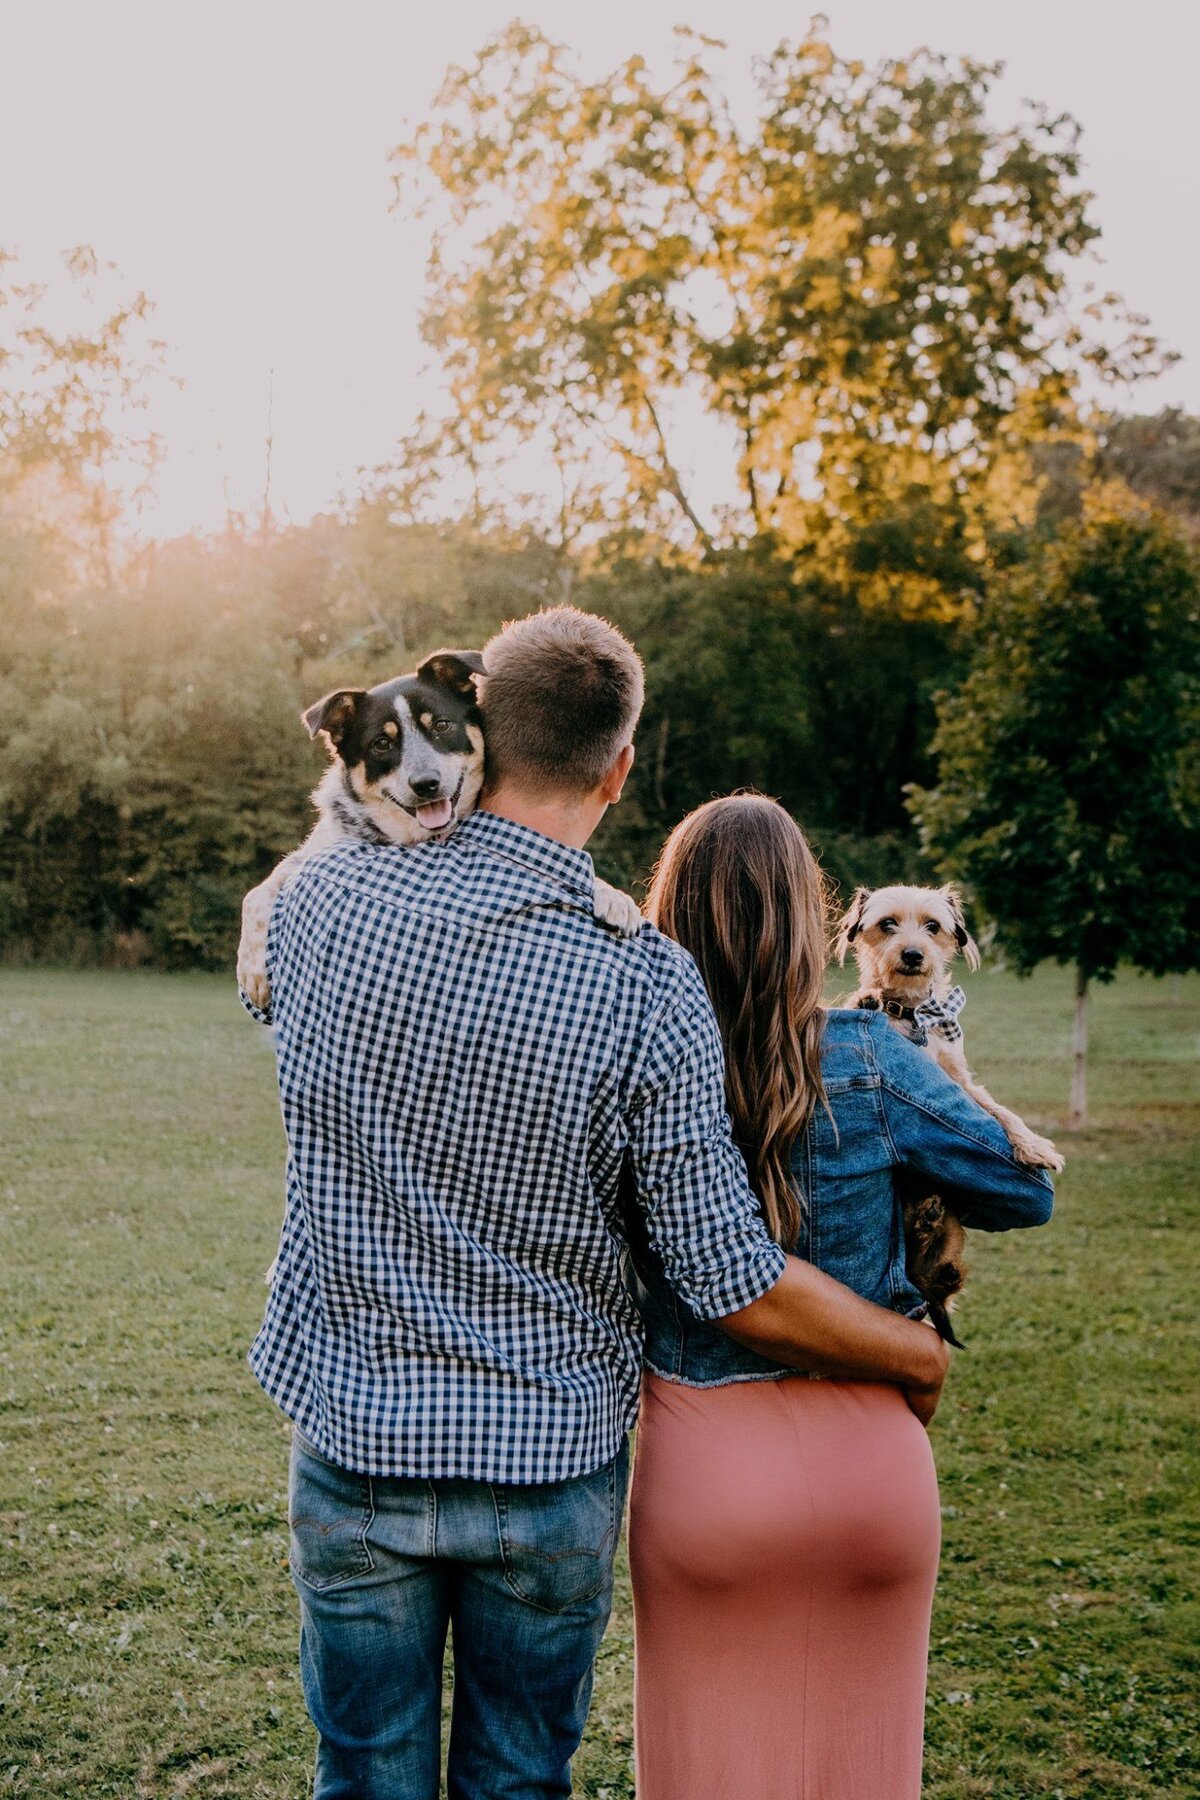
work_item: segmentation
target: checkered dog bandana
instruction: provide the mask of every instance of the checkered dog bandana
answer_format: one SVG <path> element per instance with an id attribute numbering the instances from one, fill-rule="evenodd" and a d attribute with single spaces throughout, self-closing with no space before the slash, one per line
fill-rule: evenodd
<path id="1" fill-rule="evenodd" d="M 962 1040 L 963 1032 L 957 1021 L 966 1003 L 966 996 L 962 986 L 956 985 L 942 1001 L 932 997 L 914 1007 L 912 1041 L 920 1045 L 927 1043 L 929 1032 L 934 1032 L 948 1042 Z"/>

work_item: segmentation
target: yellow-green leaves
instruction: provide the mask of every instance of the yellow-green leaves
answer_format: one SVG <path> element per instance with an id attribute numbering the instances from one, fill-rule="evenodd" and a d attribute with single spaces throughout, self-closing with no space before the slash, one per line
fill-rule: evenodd
<path id="1" fill-rule="evenodd" d="M 815 545 L 836 567 L 863 569 L 855 549 L 861 529 L 891 516 L 899 555 L 867 558 L 877 599 L 889 605 L 952 611 L 963 599 L 962 569 L 981 558 L 996 460 L 1018 455 L 1028 433 L 1077 432 L 1076 382 L 1083 364 L 1127 378 L 1158 366 L 1158 346 L 1112 295 L 1076 303 L 1074 274 L 1098 234 L 1079 176 L 1078 126 L 1032 106 L 1013 127 L 998 130 L 985 114 L 995 67 L 923 52 L 872 68 L 839 57 L 819 20 L 806 42 L 782 45 L 760 65 L 758 117 L 749 132 L 735 119 L 723 88 L 719 45 L 683 36 L 675 78 L 661 80 L 637 57 L 595 82 L 579 77 L 567 52 L 534 28 L 515 25 L 487 44 L 471 68 L 452 71 L 430 119 L 402 154 L 447 222 L 431 272 L 426 328 L 474 421 L 481 466 L 500 467 L 520 438 L 590 467 L 607 485 L 609 522 L 672 533 L 685 551 L 756 534 L 796 547 Z M 698 410 L 731 426 L 728 503 L 719 519 L 700 516 L 687 487 L 692 446 L 680 421 Z M 906 546 L 902 521 L 942 509 L 939 529 Z"/>

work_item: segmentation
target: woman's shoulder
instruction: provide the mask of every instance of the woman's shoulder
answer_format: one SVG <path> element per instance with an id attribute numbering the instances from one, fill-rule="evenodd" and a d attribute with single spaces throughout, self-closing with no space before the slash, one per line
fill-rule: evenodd
<path id="1" fill-rule="evenodd" d="M 904 1030 L 898 1030 L 883 1010 L 851 1007 L 828 1010 L 821 1066 L 826 1079 L 858 1073 L 858 1064 L 874 1081 L 905 1097 L 923 1102 L 949 1089 L 957 1092 L 956 1085 L 928 1052 L 911 1041 Z"/>
<path id="2" fill-rule="evenodd" d="M 822 1042 L 822 1071 L 826 1081 L 868 1075 L 874 1080 L 896 1078 L 906 1083 L 941 1074 L 932 1059 L 908 1040 L 881 1010 L 835 1005 L 826 1010 Z"/>
<path id="3" fill-rule="evenodd" d="M 875 1065 L 875 1021 L 881 1016 L 864 1009 L 834 1004 L 825 1011 L 821 1042 L 822 1073 L 827 1080 L 873 1072 Z"/>
<path id="4" fill-rule="evenodd" d="M 874 1015 L 869 1011 L 846 1002 L 836 1000 L 824 1008 L 824 1026 L 823 1039 L 829 1041 L 839 1041 L 852 1038 L 861 1033 L 863 1026 L 869 1022 Z"/>

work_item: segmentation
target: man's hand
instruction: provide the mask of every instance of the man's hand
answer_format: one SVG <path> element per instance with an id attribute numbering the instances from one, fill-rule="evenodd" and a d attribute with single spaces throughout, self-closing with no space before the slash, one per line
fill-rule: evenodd
<path id="1" fill-rule="evenodd" d="M 918 1385 L 906 1385 L 903 1392 L 910 1409 L 927 1429 L 937 1410 L 950 1364 L 950 1349 L 938 1334 L 937 1341 L 941 1364 L 940 1370 L 933 1379 Z"/>

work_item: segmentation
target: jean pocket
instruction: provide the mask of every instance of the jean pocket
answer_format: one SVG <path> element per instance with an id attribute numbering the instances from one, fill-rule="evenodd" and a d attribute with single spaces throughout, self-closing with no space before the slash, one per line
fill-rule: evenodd
<path id="1" fill-rule="evenodd" d="M 627 1476 L 628 1451 L 626 1446 L 615 1460 L 594 1473 L 565 1482 L 543 1485 L 493 1486 L 505 1583 L 518 1598 L 547 1613 L 561 1613 L 590 1601 L 610 1586 Z"/>
<path id="2" fill-rule="evenodd" d="M 338 1587 L 370 1573 L 375 1566 L 367 1535 L 374 1516 L 371 1477 L 346 1470 L 328 1461 L 296 1431 L 293 1439 L 289 1487 L 289 1563 L 293 1576 L 314 1592 Z"/>

